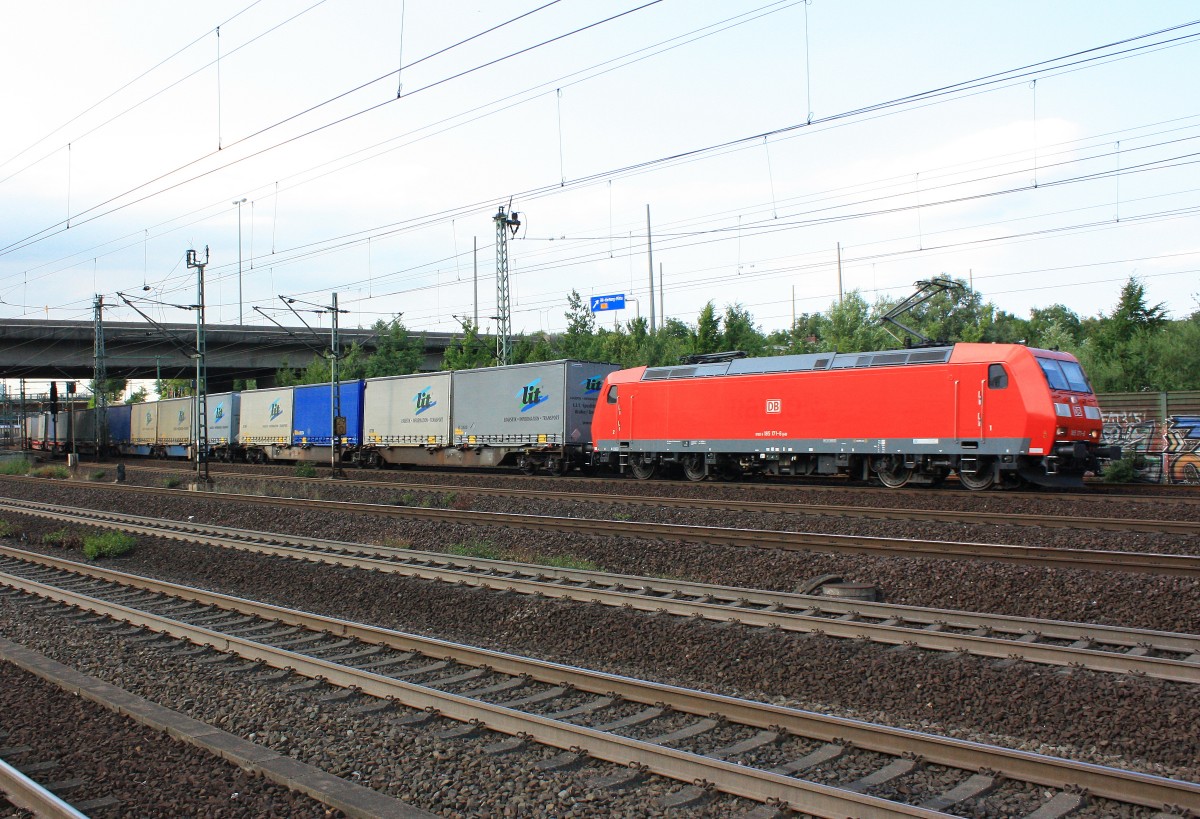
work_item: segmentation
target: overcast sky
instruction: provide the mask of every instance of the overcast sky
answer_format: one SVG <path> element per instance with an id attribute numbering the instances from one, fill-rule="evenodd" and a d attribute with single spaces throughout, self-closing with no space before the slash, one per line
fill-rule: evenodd
<path id="1" fill-rule="evenodd" d="M 625 319 L 649 312 L 646 208 L 650 206 L 655 274 L 662 265 L 665 314 L 691 323 L 707 300 L 745 305 L 765 330 L 789 326 L 793 313 L 825 310 L 838 295 L 837 246 L 841 244 L 843 289 L 902 298 L 915 281 L 944 273 L 970 279 L 985 298 L 1018 315 L 1059 302 L 1085 316 L 1112 309 L 1124 280 L 1135 273 L 1176 318 L 1197 310 L 1200 283 L 1200 9 L 1195 2 L 925 2 L 698 0 L 485 3 L 474 0 L 247 1 L 6 3 L 0 50 L 5 89 L 0 148 L 0 317 L 90 318 L 93 294 L 104 294 L 109 320 L 138 320 L 115 293 L 139 297 L 155 319 L 188 322 L 192 315 L 168 305 L 193 302 L 196 276 L 183 263 L 187 248 L 210 249 L 206 296 L 210 323 L 239 321 L 239 222 L 243 322 L 265 324 L 258 306 L 282 321 L 280 294 L 324 304 L 336 290 L 350 327 L 401 314 L 410 329 L 449 331 L 475 312 L 473 242 L 478 244 L 478 315 L 484 329 L 495 324 L 495 211 L 502 204 L 519 212 L 522 226 L 510 246 L 514 331 L 561 330 L 567 293 L 629 295 Z"/>

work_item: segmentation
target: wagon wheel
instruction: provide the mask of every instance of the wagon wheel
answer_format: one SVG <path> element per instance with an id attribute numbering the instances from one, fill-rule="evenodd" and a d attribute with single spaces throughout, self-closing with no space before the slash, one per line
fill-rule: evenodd
<path id="1" fill-rule="evenodd" d="M 538 464 L 534 459 L 526 457 L 519 464 L 520 471 L 525 475 L 530 476 L 534 475 L 538 469 Z"/>
<path id="2" fill-rule="evenodd" d="M 913 468 L 905 465 L 902 461 L 891 457 L 881 459 L 877 464 L 875 470 L 879 479 L 884 486 L 890 488 L 901 488 L 909 482 L 913 475 Z"/>
<path id="3" fill-rule="evenodd" d="M 634 477 L 639 480 L 647 480 L 654 476 L 657 465 L 652 455 L 635 454 L 630 456 L 629 464 Z"/>
<path id="4" fill-rule="evenodd" d="M 968 489 L 974 491 L 981 491 L 991 488 L 995 482 L 995 474 L 994 461 L 990 458 L 977 458 L 974 470 L 970 469 L 959 468 L 958 475 L 960 483 Z"/>
<path id="5" fill-rule="evenodd" d="M 552 458 L 547 461 L 546 466 L 549 473 L 554 476 L 560 477 L 566 475 L 570 467 L 569 459 L 565 456 L 557 458 Z"/>
<path id="6" fill-rule="evenodd" d="M 689 481 L 696 482 L 703 481 L 707 476 L 707 470 L 704 455 L 700 454 L 689 454 L 684 456 L 681 460 L 684 475 Z"/>

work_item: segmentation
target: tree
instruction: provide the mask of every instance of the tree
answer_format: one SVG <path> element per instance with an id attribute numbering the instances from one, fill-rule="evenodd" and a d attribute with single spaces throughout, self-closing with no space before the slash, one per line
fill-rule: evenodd
<path id="1" fill-rule="evenodd" d="M 762 333 L 755 325 L 751 313 L 741 304 L 727 305 L 722 321 L 721 347 L 727 351 L 737 350 L 744 351 L 750 356 L 761 356 L 766 350 L 766 343 Z"/>
<path id="2" fill-rule="evenodd" d="M 462 334 L 455 342 L 447 347 L 444 356 L 442 370 L 470 369 L 495 365 L 495 357 L 493 351 L 481 338 L 478 333 L 478 326 L 465 319 L 460 319 Z"/>
<path id="3" fill-rule="evenodd" d="M 694 351 L 699 354 L 711 353 L 720 351 L 722 341 L 720 329 L 720 319 L 717 317 L 713 301 L 709 301 L 702 309 L 699 315 L 695 336 Z"/>
<path id="4" fill-rule="evenodd" d="M 377 334 L 376 349 L 365 361 L 364 377 L 377 377 L 413 373 L 419 370 L 424 360 L 424 335 L 417 339 L 412 338 L 402 322 L 398 320 L 388 323 L 380 320 L 373 326 Z"/>
<path id="5" fill-rule="evenodd" d="M 568 296 L 568 309 L 564 315 L 567 321 L 567 328 L 560 340 L 560 347 L 564 357 L 585 360 L 594 358 L 594 347 L 597 327 L 595 317 L 586 301 L 575 289 Z"/>
<path id="6" fill-rule="evenodd" d="M 88 381 L 88 389 L 93 394 L 89 402 L 89 407 L 94 407 L 98 395 L 104 395 L 106 405 L 120 403 L 121 397 L 128 385 L 128 378 L 106 378 L 98 388 L 96 380 Z"/>
<path id="7" fill-rule="evenodd" d="M 1026 343 L 1036 347 L 1049 348 L 1044 338 L 1052 330 L 1056 341 L 1061 342 L 1063 332 L 1070 336 L 1070 346 L 1075 346 L 1083 339 L 1083 324 L 1079 316 L 1065 305 L 1056 304 L 1045 308 L 1035 308 L 1031 310 L 1026 339 Z"/>
<path id="8" fill-rule="evenodd" d="M 129 394 L 124 403 L 129 404 L 142 403 L 146 401 L 148 396 L 148 390 L 143 386 L 139 386 L 138 388 Z"/>
<path id="9" fill-rule="evenodd" d="M 840 303 L 832 304 L 828 312 L 827 323 L 821 341 L 821 351 L 838 352 L 856 352 L 898 348 L 900 343 L 883 329 L 872 313 L 878 313 L 885 304 L 879 303 L 873 312 L 859 291 L 855 290 L 844 295 Z"/>

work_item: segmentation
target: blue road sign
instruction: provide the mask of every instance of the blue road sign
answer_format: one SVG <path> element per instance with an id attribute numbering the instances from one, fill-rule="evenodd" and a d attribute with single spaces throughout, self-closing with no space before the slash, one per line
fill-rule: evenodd
<path id="1" fill-rule="evenodd" d="M 615 295 L 595 296 L 591 297 L 591 311 L 596 312 L 623 309 L 625 309 L 625 294 L 613 294 Z"/>

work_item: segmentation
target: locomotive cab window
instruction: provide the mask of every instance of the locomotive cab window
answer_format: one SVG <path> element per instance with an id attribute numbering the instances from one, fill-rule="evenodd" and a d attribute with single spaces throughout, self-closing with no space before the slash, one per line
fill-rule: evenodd
<path id="1" fill-rule="evenodd" d="M 1078 363 L 1071 361 L 1061 361 L 1054 359 L 1039 358 L 1037 360 L 1043 371 L 1051 388 L 1055 390 L 1088 393 L 1092 391 Z"/>
<path id="2" fill-rule="evenodd" d="M 617 385 L 611 385 L 608 390 L 606 400 L 608 404 L 617 404 L 617 397 L 618 389 Z"/>
<path id="3" fill-rule="evenodd" d="M 1002 364 L 990 364 L 988 372 L 988 389 L 1005 389 L 1008 385 L 1008 374 Z"/>

